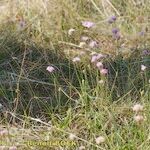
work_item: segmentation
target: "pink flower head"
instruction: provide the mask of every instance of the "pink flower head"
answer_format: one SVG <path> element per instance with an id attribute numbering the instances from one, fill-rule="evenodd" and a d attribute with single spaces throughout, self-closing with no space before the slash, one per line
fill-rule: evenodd
<path id="1" fill-rule="evenodd" d="M 97 61 L 97 56 L 95 55 L 93 55 L 91 59 L 91 63 L 96 63 Z"/>
<path id="2" fill-rule="evenodd" d="M 144 117 L 141 115 L 138 115 L 134 116 L 134 118 L 135 122 L 140 123 L 142 123 L 144 121 Z"/>
<path id="3" fill-rule="evenodd" d="M 105 56 L 102 54 L 94 54 L 91 59 L 91 63 L 95 63 L 100 59 L 104 58 Z"/>
<path id="4" fill-rule="evenodd" d="M 82 21 L 82 26 L 87 27 L 85 28 L 90 28 L 94 26 L 96 24 L 94 22 L 88 21 Z"/>
<path id="5" fill-rule="evenodd" d="M 97 54 L 97 59 L 100 59 L 106 57 L 102 54 Z"/>
<path id="6" fill-rule="evenodd" d="M 100 70 L 100 72 L 102 75 L 106 75 L 108 73 L 108 69 L 104 69 L 104 68 Z"/>
<path id="7" fill-rule="evenodd" d="M 75 59 L 74 57 L 72 61 L 75 62 L 80 62 L 82 60 L 78 57 L 75 57 Z"/>
<path id="8" fill-rule="evenodd" d="M 17 147 L 16 146 L 13 146 L 9 147 L 9 150 L 17 150 Z"/>
<path id="9" fill-rule="evenodd" d="M 54 72 L 55 68 L 52 66 L 48 66 L 46 70 L 51 73 Z"/>
<path id="10" fill-rule="evenodd" d="M 3 130 L 1 131 L 0 132 L 0 136 L 4 136 L 8 134 L 8 131 L 7 130 Z"/>
<path id="11" fill-rule="evenodd" d="M 143 111 L 143 105 L 139 104 L 135 104 L 132 108 L 132 109 L 134 112 L 138 112 Z"/>
<path id="12" fill-rule="evenodd" d="M 147 67 L 145 65 L 141 65 L 141 71 L 145 71 Z"/>
<path id="13" fill-rule="evenodd" d="M 102 69 L 103 67 L 103 66 L 102 62 L 97 62 L 96 66 L 97 66 L 98 69 Z"/>
<path id="14" fill-rule="evenodd" d="M 92 41 L 89 43 L 89 47 L 94 48 L 98 46 L 98 43 L 96 41 Z"/>

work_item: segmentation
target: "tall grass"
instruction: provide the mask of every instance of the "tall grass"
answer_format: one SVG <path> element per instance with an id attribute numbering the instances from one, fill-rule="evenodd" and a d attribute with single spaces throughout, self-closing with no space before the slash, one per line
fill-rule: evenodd
<path id="1" fill-rule="evenodd" d="M 84 147 L 89 150 L 93 149 L 112 150 L 137 150 L 149 149 L 150 132 L 149 123 L 150 118 L 149 113 L 150 107 L 149 103 L 150 95 L 150 43 L 149 22 L 150 4 L 149 0 L 128 0 L 124 1 L 114 0 L 39 0 L 24 0 L 20 1 L 16 0 L 10 1 L 0 1 L 0 8 L 1 12 L 0 19 L 0 95 L 0 111 L 1 115 L 0 134 L 0 150 L 3 145 L 5 149 L 13 145 L 20 149 L 69 149 L 80 149 Z M 104 69 L 108 69 L 108 73 L 104 74 L 100 72 L 95 63 L 91 62 L 92 55 L 95 56 L 95 53 L 101 54 L 105 57 L 101 59 Z M 54 145 L 38 146 L 36 142 L 47 141 L 62 141 L 74 142 L 72 146 L 58 144 Z M 143 111 L 139 112 L 133 112 L 133 106 L 137 103 L 144 107 Z M 87 28 L 83 26 L 83 21 L 90 21 L 96 25 L 91 28 Z M 117 18 L 113 23 L 109 23 L 109 19 L 113 16 Z M 50 72 L 46 70 L 48 66 L 54 67 L 54 71 Z M 96 42 L 96 46 L 89 46 L 92 41 Z M 83 44 L 83 37 L 88 37 L 87 41 Z M 120 35 L 113 34 L 115 29 Z M 138 122 L 137 116 L 143 117 Z M 74 62 L 75 58 L 77 58 L 78 62 Z M 71 28 L 74 32 L 69 33 Z M 28 143 L 34 141 L 33 145 Z"/>

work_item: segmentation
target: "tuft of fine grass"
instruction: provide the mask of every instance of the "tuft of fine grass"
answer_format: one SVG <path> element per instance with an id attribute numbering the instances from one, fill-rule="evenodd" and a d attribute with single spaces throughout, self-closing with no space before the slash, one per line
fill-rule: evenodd
<path id="1" fill-rule="evenodd" d="M 150 54 L 149 56 L 150 45 L 149 20 L 150 4 L 149 0 L 142 1 L 130 0 L 123 1 L 115 0 L 48 0 L 35 0 L 21 1 L 13 0 L 11 1 L 0 1 L 0 8 L 1 12 L 0 17 L 0 90 L 0 149 L 8 149 L 14 145 L 19 150 L 28 149 L 55 149 L 66 149 L 70 150 L 79 149 L 84 146 L 86 149 L 93 150 L 97 149 L 106 150 L 133 150 L 137 149 L 141 150 L 150 148 L 149 142 L 150 138 L 149 117 L 150 83 Z M 91 63 L 91 57 L 94 52 L 105 56 L 101 61 L 108 71 L 108 75 L 102 75 L 94 63 Z M 136 103 L 140 103 L 144 107 L 143 111 L 137 113 L 133 112 L 132 108 Z M 87 28 L 82 25 L 82 21 L 90 21 L 96 25 L 91 28 Z M 50 73 L 45 69 L 49 66 L 54 66 L 54 72 Z M 108 21 L 112 16 L 116 16 L 117 20 L 110 24 Z M 90 41 L 96 41 L 97 47 L 89 47 Z M 144 118 L 139 122 L 134 117 L 139 115 Z M 112 32 L 117 29 L 119 33 L 119 39 Z M 83 44 L 82 37 L 84 36 L 89 37 L 87 41 Z M 73 28 L 75 30 L 70 36 L 67 32 Z M 103 137 L 104 141 L 97 142 L 98 137 Z M 75 57 L 79 58 L 77 63 L 73 61 Z M 141 65 L 145 66 L 146 70 L 141 70 Z M 62 145 L 61 141 L 70 143 Z"/>

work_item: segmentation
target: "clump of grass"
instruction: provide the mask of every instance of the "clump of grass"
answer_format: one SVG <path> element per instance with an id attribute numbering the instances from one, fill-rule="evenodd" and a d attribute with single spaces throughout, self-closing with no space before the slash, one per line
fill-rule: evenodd
<path id="1" fill-rule="evenodd" d="M 150 73 L 149 68 L 150 64 L 149 23 L 149 0 L 139 2 L 135 1 L 101 0 L 91 0 L 87 1 L 83 0 L 61 0 L 45 1 L 41 0 L 19 1 L 14 0 L 8 2 L 4 1 L 0 10 L 3 10 L 0 16 L 1 23 L 0 28 L 1 35 L 0 40 L 0 106 L 1 123 L 0 132 L 0 139 L 3 143 L 0 146 L 7 149 L 29 149 L 33 148 L 40 149 L 60 149 L 64 148 L 69 149 L 134 149 L 149 149 L 149 125 Z M 58 144 L 54 145 L 44 145 L 38 146 L 36 142 L 55 141 L 63 141 L 73 142 L 72 146 Z M 134 111 L 136 106 L 140 107 L 140 111 Z M 27 144 L 31 141 L 33 145 Z"/>

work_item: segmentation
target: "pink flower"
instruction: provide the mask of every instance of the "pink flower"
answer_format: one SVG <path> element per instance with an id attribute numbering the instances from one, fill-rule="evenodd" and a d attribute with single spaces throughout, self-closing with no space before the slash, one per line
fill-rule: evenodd
<path id="1" fill-rule="evenodd" d="M 7 130 L 3 130 L 1 131 L 0 132 L 0 136 L 5 136 L 9 133 L 8 132 Z"/>
<path id="2" fill-rule="evenodd" d="M 96 66 L 97 66 L 98 69 L 102 69 L 103 67 L 103 66 L 102 62 L 97 62 Z"/>
<path id="3" fill-rule="evenodd" d="M 132 109 L 134 112 L 138 112 L 143 111 L 143 105 L 139 104 L 135 104 L 132 108 Z"/>
<path id="4" fill-rule="evenodd" d="M 91 62 L 92 63 L 96 63 L 97 61 L 97 56 L 95 54 L 93 57 L 92 55 Z"/>
<path id="5" fill-rule="evenodd" d="M 54 72 L 55 68 L 52 66 L 48 66 L 46 70 L 51 73 Z"/>
<path id="6" fill-rule="evenodd" d="M 100 70 L 100 72 L 102 75 L 106 75 L 108 73 L 108 69 L 104 69 L 104 68 Z"/>
<path id="7" fill-rule="evenodd" d="M 106 57 L 102 54 L 97 54 L 97 59 L 100 59 Z"/>
<path id="8" fill-rule="evenodd" d="M 134 116 L 134 118 L 135 122 L 140 123 L 142 123 L 144 121 L 144 117 L 141 115 L 138 115 Z"/>
<path id="9" fill-rule="evenodd" d="M 98 61 L 100 59 L 104 58 L 104 55 L 100 54 L 95 54 L 97 55 L 94 54 L 91 59 L 91 62 L 94 63 Z"/>
<path id="10" fill-rule="evenodd" d="M 82 26 L 87 27 L 85 28 L 90 28 L 94 26 L 96 24 L 94 22 L 86 21 L 82 21 Z"/>
<path id="11" fill-rule="evenodd" d="M 80 62 L 82 60 L 78 57 L 75 57 L 75 59 L 74 57 L 72 61 L 75 62 Z"/>
<path id="12" fill-rule="evenodd" d="M 97 42 L 96 41 L 92 41 L 89 43 L 89 47 L 93 48 L 98 46 Z"/>
<path id="13" fill-rule="evenodd" d="M 145 71 L 147 67 L 145 65 L 141 65 L 141 71 Z"/>
<path id="14" fill-rule="evenodd" d="M 13 146 L 9 147 L 9 150 L 17 150 L 17 147 L 16 146 Z"/>

